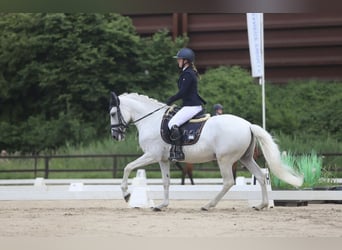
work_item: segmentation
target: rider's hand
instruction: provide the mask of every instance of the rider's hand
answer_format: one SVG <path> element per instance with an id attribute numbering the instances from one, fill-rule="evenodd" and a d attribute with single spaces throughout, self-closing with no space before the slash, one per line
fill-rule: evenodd
<path id="1" fill-rule="evenodd" d="M 166 103 L 169 107 L 173 102 L 172 98 L 171 97 L 167 99 L 169 100 L 166 101 Z"/>

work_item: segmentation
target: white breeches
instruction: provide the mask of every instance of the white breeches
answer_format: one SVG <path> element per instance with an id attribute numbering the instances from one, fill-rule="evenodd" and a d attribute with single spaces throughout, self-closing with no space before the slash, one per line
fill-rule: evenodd
<path id="1" fill-rule="evenodd" d="M 189 120 L 195 115 L 201 111 L 202 110 L 202 106 L 184 106 L 172 117 L 168 124 L 169 130 L 174 125 L 180 126 Z"/>

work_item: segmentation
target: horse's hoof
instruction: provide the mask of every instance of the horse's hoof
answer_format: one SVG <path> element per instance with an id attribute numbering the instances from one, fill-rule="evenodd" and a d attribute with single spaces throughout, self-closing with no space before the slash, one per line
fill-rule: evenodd
<path id="1" fill-rule="evenodd" d="M 124 196 L 124 200 L 127 202 L 129 202 L 131 194 L 129 192 L 128 194 Z"/>
<path id="2" fill-rule="evenodd" d="M 260 211 L 264 208 L 266 207 L 263 206 L 253 206 L 253 209 L 257 211 Z"/>
<path id="3" fill-rule="evenodd" d="M 161 208 L 156 207 L 155 206 L 152 210 L 156 212 L 158 212 L 162 211 Z"/>
<path id="4" fill-rule="evenodd" d="M 201 211 L 209 211 L 207 208 L 203 207 L 201 207 Z"/>

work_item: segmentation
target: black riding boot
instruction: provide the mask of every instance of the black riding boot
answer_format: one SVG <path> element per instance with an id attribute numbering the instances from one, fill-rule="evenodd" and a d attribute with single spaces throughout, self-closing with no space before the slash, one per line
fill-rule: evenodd
<path id="1" fill-rule="evenodd" d="M 172 145 L 170 151 L 170 155 L 169 160 L 172 161 L 179 161 L 184 160 L 184 154 L 182 150 L 182 135 L 181 135 L 179 127 L 176 125 L 174 125 L 173 127 L 172 125 L 170 137 Z"/>

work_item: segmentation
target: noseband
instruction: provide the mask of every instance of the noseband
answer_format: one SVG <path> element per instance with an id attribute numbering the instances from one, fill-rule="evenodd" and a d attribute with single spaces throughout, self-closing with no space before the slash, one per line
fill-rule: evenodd
<path id="1" fill-rule="evenodd" d="M 117 107 L 117 111 L 118 119 L 119 123 L 117 124 L 111 125 L 111 132 L 116 131 L 120 133 L 121 134 L 122 134 L 126 131 L 124 130 L 127 129 L 129 124 L 125 121 L 123 117 L 120 109 L 118 105 Z"/>

